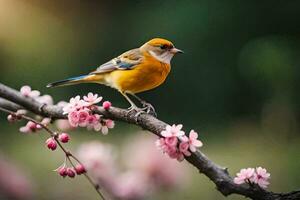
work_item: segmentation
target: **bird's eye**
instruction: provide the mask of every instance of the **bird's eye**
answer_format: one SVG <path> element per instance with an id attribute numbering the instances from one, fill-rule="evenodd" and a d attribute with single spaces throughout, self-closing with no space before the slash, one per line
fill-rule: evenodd
<path id="1" fill-rule="evenodd" d="M 166 45 L 161 45 L 160 48 L 164 50 L 168 48 L 168 45 L 164 44 Z"/>

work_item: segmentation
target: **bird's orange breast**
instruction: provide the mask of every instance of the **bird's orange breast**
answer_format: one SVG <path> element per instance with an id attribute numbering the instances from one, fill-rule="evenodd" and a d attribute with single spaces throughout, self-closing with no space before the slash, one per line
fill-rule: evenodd
<path id="1" fill-rule="evenodd" d="M 110 77 L 110 82 L 113 83 L 113 87 L 117 89 L 122 92 L 137 93 L 149 90 L 154 88 L 158 86 L 164 82 L 166 78 L 169 73 L 171 68 L 170 64 L 166 64 L 159 61 L 150 55 L 146 53 L 142 62 L 130 70 L 118 70 L 111 72 Z"/>

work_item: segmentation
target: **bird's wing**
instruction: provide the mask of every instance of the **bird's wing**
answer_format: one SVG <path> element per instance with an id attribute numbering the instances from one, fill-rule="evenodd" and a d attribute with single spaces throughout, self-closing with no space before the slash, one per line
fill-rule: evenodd
<path id="1" fill-rule="evenodd" d="M 98 74 L 112 71 L 117 70 L 128 70 L 133 69 L 136 65 L 141 63 L 143 57 L 142 54 L 138 48 L 137 49 L 133 49 L 128 51 L 113 59 L 105 63 L 98 67 L 95 71 L 91 72 L 91 74 Z"/>

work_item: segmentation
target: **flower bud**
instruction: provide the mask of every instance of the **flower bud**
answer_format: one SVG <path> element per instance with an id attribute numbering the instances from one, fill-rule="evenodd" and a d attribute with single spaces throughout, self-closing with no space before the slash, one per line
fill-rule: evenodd
<path id="1" fill-rule="evenodd" d="M 7 120 L 12 123 L 16 121 L 17 119 L 15 115 L 10 114 L 7 116 Z"/>
<path id="2" fill-rule="evenodd" d="M 67 174 L 70 178 L 74 178 L 76 174 L 75 173 L 73 169 L 71 168 L 67 168 Z"/>
<path id="3" fill-rule="evenodd" d="M 111 106 L 112 105 L 111 102 L 107 101 L 104 101 L 102 105 L 105 110 L 108 110 Z"/>
<path id="4" fill-rule="evenodd" d="M 78 164 L 75 168 L 75 170 L 78 176 L 79 175 L 80 175 L 86 172 L 85 168 L 82 164 Z"/>
<path id="5" fill-rule="evenodd" d="M 58 170 L 59 175 L 63 177 L 66 177 L 68 175 L 67 172 L 67 168 L 65 167 L 60 167 Z"/>
<path id="6" fill-rule="evenodd" d="M 70 140 L 70 136 L 66 133 L 61 133 L 58 137 L 58 138 L 62 143 L 66 143 Z"/>
<path id="7" fill-rule="evenodd" d="M 57 144 L 54 138 L 50 138 L 48 139 L 47 139 L 45 143 L 46 143 L 47 147 L 53 151 L 57 148 Z"/>

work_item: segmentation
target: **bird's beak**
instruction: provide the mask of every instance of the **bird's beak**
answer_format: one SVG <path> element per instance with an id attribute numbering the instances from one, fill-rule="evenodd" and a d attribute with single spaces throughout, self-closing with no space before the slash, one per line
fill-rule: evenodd
<path id="1" fill-rule="evenodd" d="M 169 51 L 172 51 L 170 52 L 174 54 L 179 53 L 185 53 L 183 51 L 174 47 L 175 48 L 173 48 Z"/>

